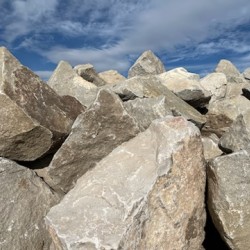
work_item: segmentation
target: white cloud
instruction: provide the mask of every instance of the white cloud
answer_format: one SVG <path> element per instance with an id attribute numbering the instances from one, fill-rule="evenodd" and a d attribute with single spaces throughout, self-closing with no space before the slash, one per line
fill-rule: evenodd
<path id="1" fill-rule="evenodd" d="M 42 79 L 46 81 L 49 79 L 53 72 L 54 71 L 35 71 L 34 73 L 36 74 Z"/>

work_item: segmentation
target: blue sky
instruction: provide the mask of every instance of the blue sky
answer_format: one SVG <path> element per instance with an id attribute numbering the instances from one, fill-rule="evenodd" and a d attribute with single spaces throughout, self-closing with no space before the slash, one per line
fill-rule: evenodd
<path id="1" fill-rule="evenodd" d="M 0 45 L 5 46 L 24 64 L 44 78 L 48 78 L 60 60 L 68 61 L 73 66 L 78 64 L 89 63 L 93 64 L 97 71 L 102 71 L 110 69 L 115 69 L 126 76 L 128 69 L 143 51 L 150 49 L 164 62 L 166 69 L 183 66 L 189 70 L 203 75 L 212 71 L 220 59 L 227 59 L 232 61 L 241 71 L 250 66 L 250 0 L 133 0 L 16 0 L 0 0 Z"/>

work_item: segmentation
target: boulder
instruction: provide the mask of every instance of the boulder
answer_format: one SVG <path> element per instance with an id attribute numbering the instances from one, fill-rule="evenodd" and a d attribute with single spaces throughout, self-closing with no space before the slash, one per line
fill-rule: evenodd
<path id="1" fill-rule="evenodd" d="M 112 90 L 120 96 L 125 101 L 129 99 L 142 98 L 146 97 L 148 98 L 152 97 L 165 96 L 165 104 L 168 109 L 171 110 L 174 116 L 182 116 L 196 124 L 200 129 L 206 121 L 205 116 L 201 115 L 198 111 L 181 99 L 171 92 L 167 87 L 163 85 L 160 79 L 156 76 L 147 76 L 143 77 L 141 76 L 137 76 L 129 79 L 125 81 L 112 86 Z"/>
<path id="2" fill-rule="evenodd" d="M 115 70 L 109 70 L 107 71 L 101 72 L 97 75 L 101 78 L 108 84 L 111 84 L 112 85 L 122 81 L 126 80 L 126 78 Z"/>
<path id="3" fill-rule="evenodd" d="M 207 161 L 223 154 L 223 151 L 221 151 L 218 145 L 219 143 L 219 139 L 217 135 L 215 134 L 211 134 L 207 136 L 202 136 L 202 140 L 204 153 L 204 157 L 206 161 Z"/>
<path id="4" fill-rule="evenodd" d="M 250 80 L 250 67 L 246 69 L 245 69 L 243 73 L 244 78 L 248 80 Z"/>
<path id="5" fill-rule="evenodd" d="M 207 121 L 203 128 L 203 132 L 215 133 L 217 136 L 221 137 L 223 133 L 227 131 L 233 122 L 234 121 L 236 120 L 237 116 L 244 112 L 248 110 L 249 108 L 250 103 L 248 99 L 243 96 L 237 96 L 235 97 L 222 99 L 214 102 L 209 105 L 209 110 L 207 114 L 206 113 Z"/>
<path id="6" fill-rule="evenodd" d="M 58 202 L 58 197 L 54 195 L 45 183 L 31 170 L 17 164 L 10 160 L 0 157 L 0 188 L 1 192 L 0 199 L 0 249 L 6 250 L 21 249 L 25 249 L 30 250 L 34 249 L 39 250 L 49 250 L 51 239 L 45 227 L 44 218 L 50 208 Z"/>
<path id="7" fill-rule="evenodd" d="M 249 148 L 250 146 L 250 109 L 246 110 L 248 111 L 241 113 L 232 124 L 227 132 L 224 133 L 220 139 L 219 143 L 221 148 L 226 152 L 235 152 L 240 150 Z"/>
<path id="8" fill-rule="evenodd" d="M 57 249 L 122 249 L 126 250 L 135 249 L 145 249 L 156 250 L 160 249 L 171 250 L 176 249 L 201 250 L 204 237 L 205 212 L 204 207 L 205 175 L 204 161 L 199 131 L 193 124 L 181 117 L 166 117 L 166 118 L 154 121 L 148 129 L 129 141 L 116 148 L 93 169 L 89 171 L 79 179 L 74 189 L 69 192 L 60 203 L 52 208 L 45 218 L 54 243 Z"/>
<path id="9" fill-rule="evenodd" d="M 213 73 L 209 74 L 201 79 L 200 83 L 203 89 L 210 93 L 211 97 L 210 103 L 217 100 L 224 98 L 226 94 L 227 86 L 227 79 L 225 74 L 223 73 Z"/>
<path id="10" fill-rule="evenodd" d="M 158 96 L 160 97 L 148 98 L 136 98 L 135 100 L 131 100 L 123 103 L 126 110 L 137 122 L 139 126 L 141 131 L 142 131 L 148 128 L 153 120 L 160 118 L 162 118 L 168 115 L 172 115 L 172 112 L 168 107 L 166 103 L 166 97 L 164 96 Z"/>
<path id="11" fill-rule="evenodd" d="M 94 101 L 96 97 L 96 95 L 98 91 L 97 86 L 92 83 L 85 80 L 81 77 L 75 72 L 70 64 L 64 61 L 60 61 L 57 67 L 48 81 L 48 85 L 56 91 L 60 96 L 67 95 L 74 97 L 83 105 L 87 107 L 89 107 Z"/>
<path id="12" fill-rule="evenodd" d="M 77 179 L 85 173 L 104 157 L 110 153 L 115 147 L 135 136 L 139 131 L 138 125 L 135 121 L 126 111 L 123 106 L 122 102 L 118 96 L 108 90 L 100 90 L 94 103 L 89 109 L 78 117 L 73 125 L 72 130 L 70 134 L 61 147 L 54 156 L 49 166 L 40 173 L 48 185 L 59 193 L 67 193 L 74 185 Z"/>
<path id="13" fill-rule="evenodd" d="M 82 64 L 74 67 L 74 69 L 77 73 L 80 76 L 87 81 L 92 83 L 99 87 L 107 84 L 106 81 L 99 77 L 98 73 L 95 70 L 93 65 L 89 64 Z"/>
<path id="14" fill-rule="evenodd" d="M 186 69 L 182 68 L 177 68 L 166 72 L 159 75 L 158 76 L 164 86 L 165 86 L 183 100 L 187 102 L 194 107 L 204 107 L 209 101 L 211 97 L 210 93 L 205 91 L 200 84 L 200 79 L 199 75 L 192 73 L 188 72 Z"/>
<path id="15" fill-rule="evenodd" d="M 0 156 L 21 161 L 29 161 L 37 159 L 45 154 L 58 148 L 69 133 L 72 125 L 75 119 L 83 108 L 81 104 L 74 102 L 76 107 L 68 106 L 69 101 L 65 102 L 65 98 L 59 96 L 46 84 L 40 80 L 40 78 L 27 68 L 22 65 L 6 48 L 0 46 L 0 114 L 1 118 L 0 131 Z"/>
<path id="16" fill-rule="evenodd" d="M 240 95 L 244 94 L 243 93 L 243 89 L 247 88 L 249 85 L 248 83 L 244 82 L 240 83 L 236 83 L 228 82 L 227 86 L 227 90 L 225 98 L 230 98 Z"/>
<path id="17" fill-rule="evenodd" d="M 250 239 L 249 235 L 250 229 L 250 197 L 249 193 L 250 187 L 250 155 L 249 151 L 242 150 L 232 154 L 218 157 L 211 161 L 207 168 L 208 188 L 208 208 L 215 226 L 223 239 L 228 245 L 230 249 L 246 250 L 249 249 L 250 243 Z"/>
<path id="18" fill-rule="evenodd" d="M 128 72 L 128 78 L 130 78 L 136 76 L 140 76 L 153 75 L 160 74 L 165 72 L 165 68 L 163 64 L 160 60 L 152 51 L 149 50 L 142 53 L 142 54 L 131 67 Z"/>

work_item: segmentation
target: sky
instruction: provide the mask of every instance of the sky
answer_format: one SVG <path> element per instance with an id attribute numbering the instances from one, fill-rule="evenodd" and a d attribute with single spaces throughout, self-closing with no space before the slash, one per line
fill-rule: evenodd
<path id="1" fill-rule="evenodd" d="M 231 61 L 242 71 L 250 66 L 250 0 L 244 0 L 98 0 L 0 0 L 0 46 L 5 46 L 19 59 L 21 63 L 30 68 L 44 79 L 48 79 L 60 60 L 65 60 L 73 66 L 79 64 L 92 63 L 97 72 L 113 69 L 127 76 L 127 71 L 144 50 L 151 50 L 161 59 L 167 70 L 177 67 L 185 67 L 188 71 L 204 75 L 213 72 L 220 59 L 227 59 Z"/>

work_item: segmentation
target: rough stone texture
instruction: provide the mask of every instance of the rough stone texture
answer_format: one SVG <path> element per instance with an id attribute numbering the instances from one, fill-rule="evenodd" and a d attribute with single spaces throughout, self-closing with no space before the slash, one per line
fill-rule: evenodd
<path id="1" fill-rule="evenodd" d="M 211 162 L 207 168 L 208 184 L 208 208 L 214 223 L 221 236 L 231 249 L 240 250 L 248 250 L 250 245 L 250 239 L 249 235 L 250 229 L 250 197 L 249 193 L 250 187 L 250 155 L 248 150 L 248 152 L 244 150 L 228 155 L 218 157 Z"/>
<path id="2" fill-rule="evenodd" d="M 154 76 L 148 76 L 144 77 L 140 76 L 138 77 L 134 77 L 113 86 L 112 90 L 119 95 L 122 99 L 126 100 L 130 99 L 134 99 L 137 97 L 141 98 L 146 97 L 152 97 L 165 96 L 165 104 L 168 109 L 171 110 L 174 116 L 178 116 L 182 115 L 187 119 L 195 123 L 198 127 L 202 127 L 202 125 L 206 122 L 206 118 L 191 106 L 171 92 L 167 87 L 162 84 L 158 77 Z"/>
<path id="3" fill-rule="evenodd" d="M 177 68 L 166 72 L 159 75 L 158 76 L 162 83 L 164 85 L 173 92 L 179 97 L 183 100 L 187 102 L 191 105 L 195 107 L 202 107 L 206 105 L 210 99 L 211 95 L 212 94 L 208 95 L 210 94 L 204 90 L 200 84 L 200 80 L 199 75 L 192 73 L 188 72 L 186 69 L 182 68 Z"/>
<path id="4" fill-rule="evenodd" d="M 250 80 L 250 67 L 246 69 L 245 69 L 243 73 L 244 78 L 248 80 Z"/>
<path id="5" fill-rule="evenodd" d="M 227 98 L 215 101 L 209 105 L 209 111 L 206 115 L 207 119 L 207 121 L 203 129 L 204 132 L 209 132 L 214 133 L 218 136 L 221 137 L 223 133 L 227 131 L 231 125 L 233 121 L 235 121 L 238 115 L 248 110 L 249 108 L 250 103 L 248 99 L 243 96 L 238 96 L 231 98 Z"/>
<path id="6" fill-rule="evenodd" d="M 250 109 L 245 112 L 239 115 L 236 119 L 232 124 L 227 132 L 224 133 L 220 139 L 219 145 L 220 143 L 221 148 L 223 148 L 225 152 L 233 152 L 238 151 L 242 149 L 246 149 L 250 147 Z"/>
<path id="7" fill-rule="evenodd" d="M 109 70 L 107 71 L 101 72 L 98 74 L 100 78 L 102 78 L 107 84 L 111 84 L 112 85 L 122 81 L 126 80 L 126 78 L 118 72 L 115 70 Z"/>
<path id="8" fill-rule="evenodd" d="M 100 90 L 94 104 L 84 113 L 79 116 L 73 125 L 71 133 L 61 147 L 54 156 L 43 177 L 46 182 L 55 190 L 59 193 L 67 193 L 74 185 L 76 180 L 103 158 L 119 145 L 135 136 L 139 131 L 139 127 L 135 121 L 126 111 L 123 106 L 122 102 L 118 96 L 108 90 Z"/>
<path id="9" fill-rule="evenodd" d="M 89 64 L 81 64 L 83 65 L 78 65 L 74 67 L 74 69 L 77 73 L 80 76 L 87 81 L 92 83 L 99 87 L 107 84 L 106 81 L 99 77 L 98 73 L 95 70 L 93 65 Z"/>
<path id="10" fill-rule="evenodd" d="M 243 93 L 243 89 L 247 87 L 248 85 L 249 87 L 249 84 L 245 82 L 241 83 L 235 83 L 229 82 L 227 85 L 226 97 L 224 98 L 229 98 L 234 97 L 240 95 L 244 94 Z"/>
<path id="11" fill-rule="evenodd" d="M 218 64 L 215 70 L 215 72 L 220 73 L 224 73 L 226 75 L 228 82 L 232 82 L 239 83 L 244 82 L 244 80 L 242 76 L 240 74 L 239 70 L 228 60 L 222 59 Z"/>
<path id="12" fill-rule="evenodd" d="M 136 76 L 142 76 L 160 74 L 164 72 L 165 72 L 165 68 L 163 64 L 160 60 L 152 51 L 149 50 L 142 53 L 142 54 L 131 67 L 128 72 L 128 78 L 130 78 Z"/>
<path id="13" fill-rule="evenodd" d="M 158 96 L 160 97 L 150 98 L 137 98 L 134 100 L 124 102 L 124 106 L 126 110 L 137 122 L 141 130 L 142 131 L 148 128 L 153 120 L 160 118 L 162 118 L 168 115 L 172 115 L 172 111 L 167 107 L 166 102 L 166 97 L 162 96 Z"/>
<path id="14" fill-rule="evenodd" d="M 89 171 L 79 179 L 74 189 L 67 194 L 59 205 L 52 208 L 46 217 L 46 221 L 57 249 L 93 249 L 166 250 L 180 249 L 193 250 L 201 249 L 204 236 L 203 228 L 205 221 L 204 205 L 205 173 L 202 146 L 198 130 L 193 124 L 188 122 L 182 117 L 169 117 L 154 121 L 149 128 L 130 141 L 116 148 L 93 169 Z"/>
<path id="15" fill-rule="evenodd" d="M 0 188 L 1 192 L 0 199 L 0 249 L 5 250 L 16 250 L 21 249 L 34 250 L 48 250 L 51 242 L 51 239 L 45 227 L 44 218 L 50 208 L 57 203 L 58 199 L 41 179 L 35 175 L 33 171 L 4 158 L 0 158 Z"/>
<path id="16" fill-rule="evenodd" d="M 208 136 L 203 136 L 202 139 L 204 154 L 204 156 L 205 160 L 209 160 L 214 158 L 223 154 L 223 153 L 218 146 L 219 142 L 219 138 L 215 135 L 217 134 L 211 134 Z"/>
<path id="17" fill-rule="evenodd" d="M 27 161 L 36 159 L 40 157 L 50 149 L 57 148 L 68 134 L 75 119 L 79 113 L 79 103 L 77 108 L 68 107 L 65 99 L 59 96 L 46 84 L 40 80 L 40 78 L 27 68 L 22 65 L 6 48 L 0 46 L 0 115 L 1 119 L 0 130 L 0 156 L 7 157 L 11 159 Z"/>
<path id="18" fill-rule="evenodd" d="M 60 61 L 57 67 L 48 81 L 48 85 L 54 89 L 59 95 L 64 96 L 62 95 L 67 95 L 75 97 L 81 104 L 87 107 L 89 107 L 94 101 L 95 100 L 98 89 L 94 84 L 85 80 L 81 77 L 75 72 L 70 64 L 64 61 Z"/>
<path id="19" fill-rule="evenodd" d="M 210 92 L 211 98 L 210 103 L 217 100 L 224 98 L 226 94 L 227 84 L 227 79 L 225 74 L 223 73 L 213 73 L 209 74 L 201 79 L 200 83 L 203 88 L 207 91 Z"/>

